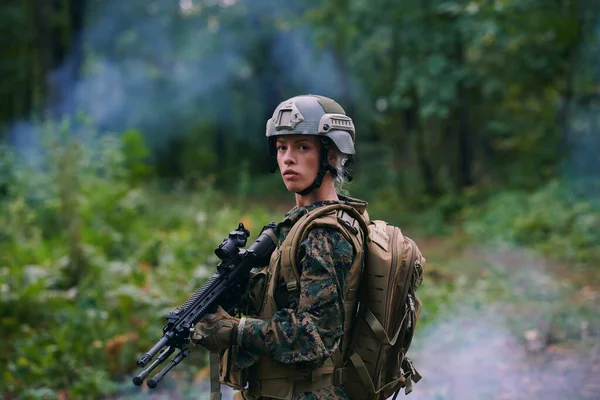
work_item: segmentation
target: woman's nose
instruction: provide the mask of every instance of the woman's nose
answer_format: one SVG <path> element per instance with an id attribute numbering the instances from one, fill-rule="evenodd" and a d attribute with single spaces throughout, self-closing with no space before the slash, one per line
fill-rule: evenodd
<path id="1" fill-rule="evenodd" d="M 283 159 L 284 164 L 287 165 L 294 163 L 293 155 L 292 155 L 290 150 L 287 150 L 283 155 L 282 159 Z"/>

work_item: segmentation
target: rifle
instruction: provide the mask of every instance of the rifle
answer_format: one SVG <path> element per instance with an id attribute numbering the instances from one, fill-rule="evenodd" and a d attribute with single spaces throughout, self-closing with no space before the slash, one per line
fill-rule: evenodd
<path id="1" fill-rule="evenodd" d="M 169 312 L 166 317 L 167 323 L 163 329 L 163 336 L 142 358 L 137 361 L 137 367 L 144 368 L 160 350 L 158 358 L 139 374 L 133 378 L 133 383 L 139 387 L 152 371 L 160 364 L 169 358 L 177 348 L 181 351 L 170 361 L 168 365 L 147 381 L 148 387 L 155 388 L 160 380 L 173 368 L 190 354 L 188 346 L 190 342 L 190 336 L 196 323 L 207 314 L 214 313 L 219 305 L 229 313 L 236 309 L 246 289 L 250 271 L 253 267 L 267 264 L 277 242 L 275 233 L 276 223 L 272 222 L 264 227 L 256 241 L 247 249 L 239 249 L 245 245 L 250 233 L 241 222 L 236 230 L 231 232 L 215 250 L 215 254 L 222 260 L 217 266 L 217 272 L 182 305 Z"/>

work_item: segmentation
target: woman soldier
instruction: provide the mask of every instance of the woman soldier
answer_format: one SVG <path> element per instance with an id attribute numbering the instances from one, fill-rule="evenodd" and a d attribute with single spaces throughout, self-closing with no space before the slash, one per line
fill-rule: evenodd
<path id="1" fill-rule="evenodd" d="M 334 220 L 321 218 L 308 223 L 306 216 L 325 206 L 337 205 L 355 210 L 360 216 L 366 209 L 366 202 L 340 195 L 342 184 L 350 178 L 347 168 L 353 160 L 355 132 L 353 123 L 338 103 L 331 99 L 315 95 L 301 95 L 280 103 L 267 123 L 266 134 L 272 154 L 276 159 L 285 187 L 295 194 L 296 205 L 277 226 L 278 248 L 274 251 L 269 267 L 253 270 L 247 298 L 248 307 L 244 318 L 232 317 L 221 308 L 214 314 L 206 317 L 195 327 L 194 341 L 211 351 L 221 353 L 220 381 L 242 391 L 235 394 L 237 398 L 322 399 L 348 399 L 334 373 L 344 347 L 343 336 L 349 325 L 355 302 L 348 300 L 355 291 L 356 287 L 363 262 L 363 228 L 349 212 L 333 213 Z M 286 239 L 299 220 L 304 221 L 304 228 L 296 244 Z"/>

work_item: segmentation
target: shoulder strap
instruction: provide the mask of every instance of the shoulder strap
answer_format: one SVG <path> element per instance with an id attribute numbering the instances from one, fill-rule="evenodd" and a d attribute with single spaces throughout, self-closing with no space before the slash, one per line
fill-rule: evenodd
<path id="1" fill-rule="evenodd" d="M 305 238 L 309 231 L 308 227 L 325 226 L 331 226 L 339 228 L 347 239 L 355 246 L 362 247 L 364 240 L 364 236 L 368 232 L 364 218 L 355 208 L 349 205 L 341 204 L 333 204 L 319 207 L 300 218 L 293 226 L 280 247 L 281 253 L 281 265 L 291 265 L 291 269 L 283 268 L 280 272 L 282 277 L 285 281 L 289 291 L 294 291 L 299 289 L 299 276 L 298 272 L 297 257 L 299 246 Z M 353 240 L 354 236 L 360 238 L 360 243 L 355 243 Z M 338 217 L 343 221 L 343 225 L 338 221 Z M 363 235 L 357 234 L 362 230 Z"/>
<path id="2" fill-rule="evenodd" d="M 222 395 L 220 386 L 219 367 L 219 353 L 215 352 L 209 352 L 210 367 L 209 365 L 210 373 L 210 400 L 222 400 Z"/>
<path id="3" fill-rule="evenodd" d="M 353 318 L 358 299 L 358 287 L 362 274 L 362 269 L 364 246 L 368 232 L 366 211 L 363 215 L 352 206 L 344 204 L 335 204 L 320 207 L 300 218 L 294 225 L 281 245 L 280 275 L 284 280 L 291 297 L 299 298 L 299 276 L 297 262 L 297 256 L 300 245 L 307 235 L 311 228 L 327 226 L 338 228 L 355 249 L 355 258 L 347 276 L 343 295 L 344 309 L 344 339 L 340 346 L 341 354 L 337 354 L 334 361 L 338 367 L 342 360 L 346 358 L 346 351 L 349 345 L 349 333 L 352 326 Z"/>

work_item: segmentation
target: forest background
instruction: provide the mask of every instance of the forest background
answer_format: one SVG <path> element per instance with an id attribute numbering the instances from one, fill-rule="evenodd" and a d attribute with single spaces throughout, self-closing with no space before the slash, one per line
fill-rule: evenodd
<path id="1" fill-rule="evenodd" d="M 213 250 L 242 220 L 255 236 L 263 225 L 282 216 L 294 203 L 272 167 L 264 135 L 266 121 L 280 101 L 303 92 L 336 98 L 354 120 L 357 133 L 357 161 L 349 194 L 369 201 L 371 216 L 395 223 L 417 239 L 429 261 L 422 293 L 424 307 L 414 354 L 428 377 L 410 395 L 417 399 L 490 398 L 597 398 L 600 388 L 592 377 L 600 373 L 599 257 L 600 253 L 600 1 L 588 0 L 413 0 L 376 2 L 361 0 L 300 0 L 281 2 L 262 0 L 14 0 L 0 4 L 0 299 L 0 397 L 5 399 L 198 398 L 206 363 L 204 351 L 195 352 L 154 394 L 130 385 L 136 358 L 159 338 L 166 313 L 181 303 L 212 274 L 217 262 Z"/>

